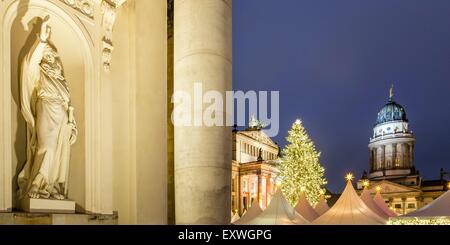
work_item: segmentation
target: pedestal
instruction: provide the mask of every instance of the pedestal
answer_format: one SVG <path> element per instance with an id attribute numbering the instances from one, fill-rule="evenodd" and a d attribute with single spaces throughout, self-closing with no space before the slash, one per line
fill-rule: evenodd
<path id="1" fill-rule="evenodd" d="M 27 212 L 34 213 L 55 213 L 68 214 L 75 213 L 75 202 L 70 200 L 64 200 L 44 199 L 40 199 L 26 198 L 21 201 L 21 206 L 22 210 Z"/>

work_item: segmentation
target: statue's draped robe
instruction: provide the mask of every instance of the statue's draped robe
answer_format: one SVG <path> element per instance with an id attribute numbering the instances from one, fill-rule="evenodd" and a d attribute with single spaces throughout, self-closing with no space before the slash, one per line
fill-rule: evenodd
<path id="1" fill-rule="evenodd" d="M 66 195 L 68 178 L 70 151 L 70 138 L 72 133 L 73 125 L 69 123 L 69 117 L 70 95 L 63 73 L 63 69 L 60 59 L 56 55 L 56 51 L 53 47 L 46 43 L 40 42 L 39 38 L 23 61 L 21 83 L 21 111 L 27 124 L 27 161 L 23 169 L 18 176 L 18 180 L 21 198 L 28 193 L 33 185 L 38 186 L 41 197 L 50 197 L 50 194 L 55 193 Z M 53 53 L 48 51 L 53 49 Z"/>

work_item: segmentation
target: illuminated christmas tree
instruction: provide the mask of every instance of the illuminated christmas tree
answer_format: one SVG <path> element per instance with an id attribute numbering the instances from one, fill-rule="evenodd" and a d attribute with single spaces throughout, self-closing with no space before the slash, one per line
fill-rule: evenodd
<path id="1" fill-rule="evenodd" d="M 306 196 L 311 205 L 315 206 L 320 199 L 321 193 L 326 190 L 323 189 L 327 182 L 324 176 L 324 170 L 319 161 L 320 153 L 316 151 L 314 144 L 307 134 L 300 120 L 297 120 L 293 125 L 286 138 L 289 144 L 283 149 L 283 154 L 282 161 L 279 167 L 281 183 L 281 188 L 288 201 L 294 206 L 297 202 L 303 186 Z"/>

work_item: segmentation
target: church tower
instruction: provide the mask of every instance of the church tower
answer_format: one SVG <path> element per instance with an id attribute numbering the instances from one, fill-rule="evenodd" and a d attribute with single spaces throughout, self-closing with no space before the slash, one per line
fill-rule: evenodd
<path id="1" fill-rule="evenodd" d="M 370 154 L 370 162 L 368 179 L 373 180 L 381 180 L 388 179 L 395 182 L 403 184 L 412 185 L 416 184 L 417 176 L 414 165 L 414 146 L 415 138 L 409 127 L 405 109 L 393 100 L 393 88 L 391 88 L 388 103 L 382 107 L 377 116 L 377 120 L 373 130 L 373 135 L 370 140 L 369 146 Z"/>

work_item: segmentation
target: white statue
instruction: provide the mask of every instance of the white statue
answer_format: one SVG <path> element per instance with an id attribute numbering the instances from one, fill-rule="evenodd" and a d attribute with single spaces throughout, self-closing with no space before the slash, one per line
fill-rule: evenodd
<path id="1" fill-rule="evenodd" d="M 21 81 L 21 112 L 27 124 L 27 162 L 17 178 L 20 190 L 20 198 L 49 198 L 62 200 L 67 198 L 67 190 L 70 154 L 70 147 L 76 142 L 77 132 L 76 123 L 74 117 L 74 109 L 71 105 L 70 93 L 64 75 L 62 63 L 56 49 L 49 41 L 51 28 L 48 24 L 49 16 L 44 19 L 39 36 L 23 61 Z"/>

